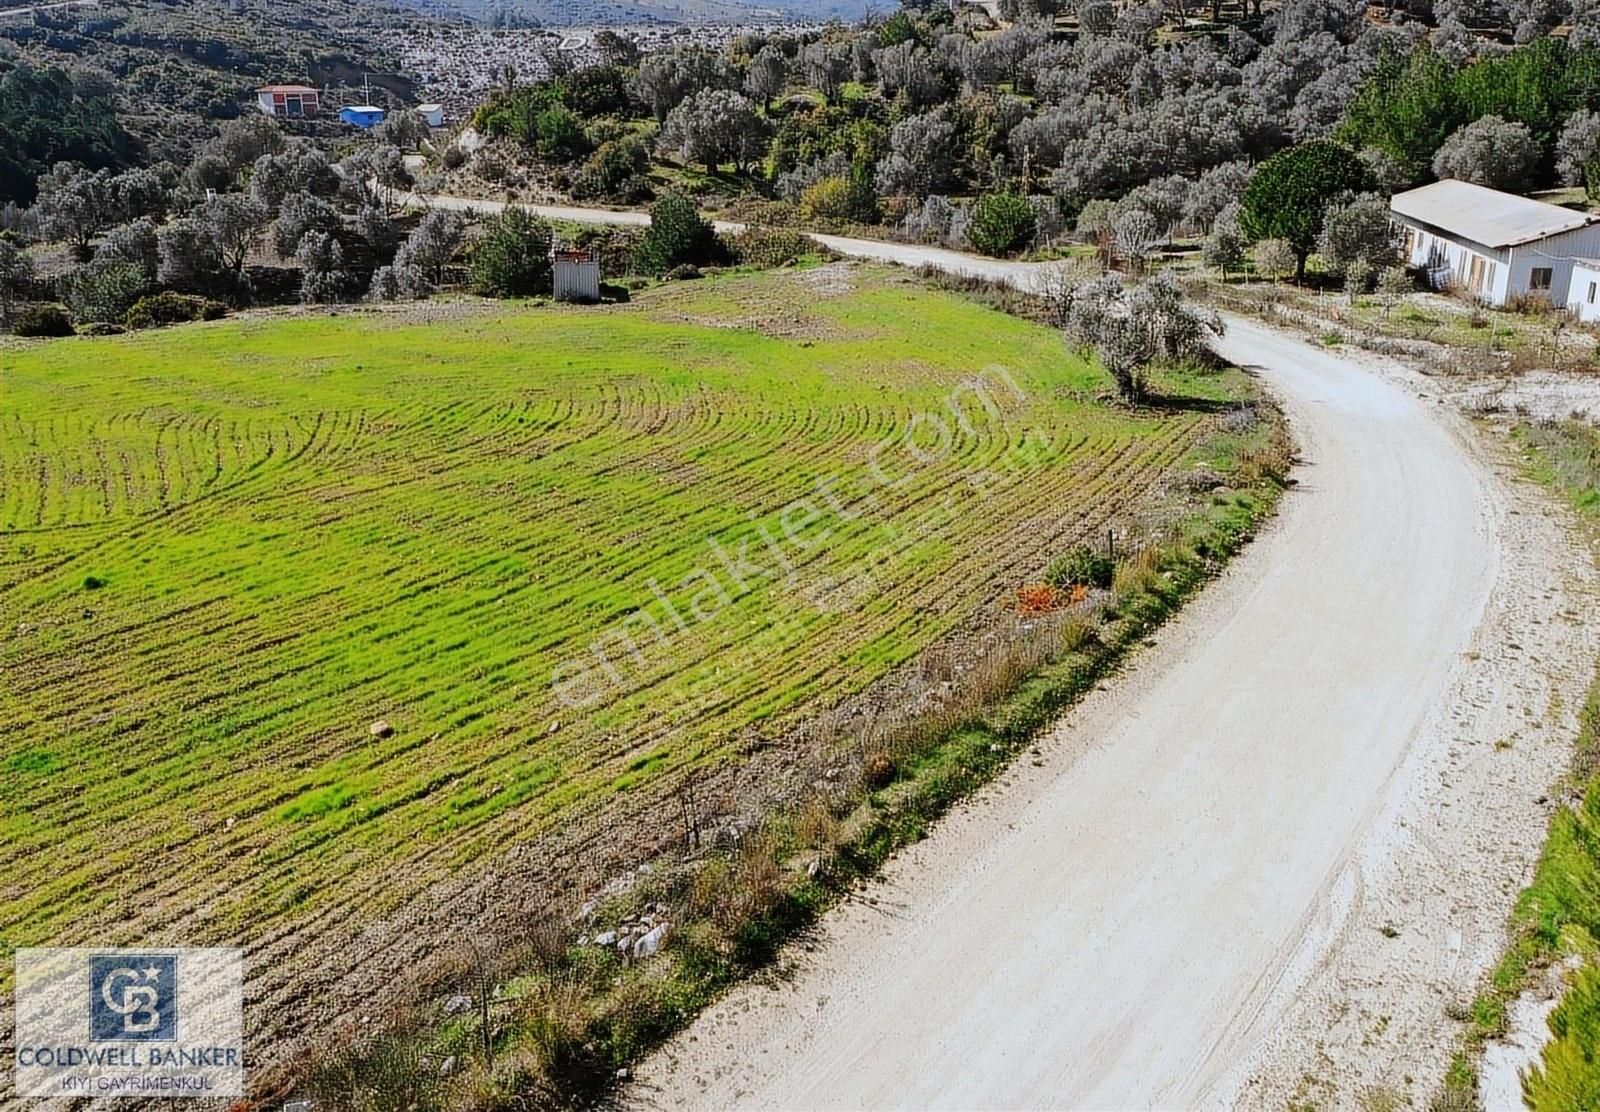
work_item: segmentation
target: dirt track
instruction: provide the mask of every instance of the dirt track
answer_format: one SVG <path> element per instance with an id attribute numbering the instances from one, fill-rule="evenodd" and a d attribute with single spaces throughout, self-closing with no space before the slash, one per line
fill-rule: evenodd
<path id="1" fill-rule="evenodd" d="M 1459 1010 L 1502 947 L 1505 918 L 1537 855 L 1551 806 L 1544 791 L 1565 766 L 1578 708 L 1597 650 L 1594 566 L 1545 497 L 1508 478 L 1513 469 L 1417 376 L 1379 361 L 1349 358 L 1237 319 L 1221 347 L 1235 362 L 1256 367 L 1285 404 L 1305 458 L 1279 520 L 1121 678 L 1095 692 L 1041 743 L 1036 761 L 1019 767 L 887 869 L 883 883 L 828 917 L 783 978 L 738 988 L 644 1066 L 627 1102 L 658 1107 L 1282 1107 L 1293 1097 L 1347 1108 L 1397 1096 L 1424 1106 L 1457 1043 Z M 817 237 L 842 253 L 1033 284 L 1042 268 L 905 245 Z M 638 216 L 563 209 L 557 218 L 638 222 Z"/>
<path id="2" fill-rule="evenodd" d="M 829 918 L 788 985 L 740 988 L 647 1065 L 631 1097 L 661 1107 L 1160 1107 L 1245 1104 L 1279 1108 L 1290 1095 L 1318 1095 L 1345 1107 L 1379 1087 L 1425 1094 L 1442 1072 L 1455 1031 L 1444 1006 L 1465 997 L 1497 950 L 1504 916 L 1535 855 L 1547 812 L 1536 800 L 1563 763 L 1571 713 L 1543 704 L 1546 671 L 1576 697 L 1594 650 L 1593 632 L 1577 627 L 1587 563 L 1527 492 L 1512 492 L 1474 454 L 1457 423 L 1392 379 L 1266 329 L 1235 321 L 1224 346 L 1233 360 L 1258 367 L 1286 404 L 1307 460 L 1279 520 L 1131 671 L 1073 712 L 1041 747 L 1042 767 L 1023 766 L 889 869 L 884 884 Z M 1501 749 L 1503 708 L 1525 738 Z M 1457 822 L 1439 819 L 1454 800 Z"/>

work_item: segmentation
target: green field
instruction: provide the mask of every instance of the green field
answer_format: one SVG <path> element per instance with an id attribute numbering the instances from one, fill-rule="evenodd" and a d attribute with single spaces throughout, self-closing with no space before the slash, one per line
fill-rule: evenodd
<path id="1" fill-rule="evenodd" d="M 660 288 L 614 308 L 432 304 L 397 312 L 245 318 L 128 336 L 0 348 L 0 950 L 7 981 L 14 945 L 338 936 L 383 919 L 435 881 L 483 865 L 620 793 L 653 793 L 740 754 L 752 728 L 776 738 L 797 717 L 860 689 L 1039 572 L 1050 557 L 1192 463 L 1217 419 L 1196 406 L 1130 411 L 1098 400 L 1109 380 L 1070 357 L 1058 335 L 879 269 L 834 274 L 730 275 Z M 1187 394 L 1225 397 L 1243 383 L 1233 374 L 1167 383 Z M 737 584 L 708 541 L 762 569 Z M 993 409 L 959 383 L 997 363 L 985 379 Z"/>

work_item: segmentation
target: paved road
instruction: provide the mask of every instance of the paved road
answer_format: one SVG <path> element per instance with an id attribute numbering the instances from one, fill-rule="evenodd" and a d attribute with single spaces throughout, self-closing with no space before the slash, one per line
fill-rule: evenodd
<path id="1" fill-rule="evenodd" d="M 661 1107 L 768 1108 L 1189 1107 L 1228 1099 L 1223 1085 L 1280 1014 L 1302 947 L 1351 895 L 1340 888 L 1378 810 L 1401 788 L 1398 770 L 1456 680 L 1500 567 L 1501 528 L 1489 477 L 1442 419 L 1400 386 L 1329 351 L 1237 319 L 1221 346 L 1230 359 L 1256 369 L 1283 400 L 1306 460 L 1277 522 L 1144 653 L 1133 672 L 1075 709 L 1044 744 L 1041 768 L 1026 765 L 890 866 L 875 902 L 855 901 L 827 917 L 814 950 L 785 990 L 743 985 L 644 1066 L 629 1100 Z M 827 238 L 838 251 L 1032 282 L 1039 269 L 925 249 Z"/>

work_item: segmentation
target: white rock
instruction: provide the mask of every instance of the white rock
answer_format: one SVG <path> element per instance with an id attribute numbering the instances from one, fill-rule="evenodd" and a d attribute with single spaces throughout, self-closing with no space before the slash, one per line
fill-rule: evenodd
<path id="1" fill-rule="evenodd" d="M 605 947 L 613 946 L 618 941 L 618 932 L 614 930 L 607 930 L 597 935 L 594 939 L 594 944 L 598 946 Z"/>
<path id="2" fill-rule="evenodd" d="M 652 929 L 647 933 L 637 939 L 633 946 L 632 956 L 637 960 L 647 959 L 656 955 L 664 944 L 671 924 L 663 922 Z"/>
<path id="3" fill-rule="evenodd" d="M 394 732 L 392 725 L 385 719 L 377 719 L 369 725 L 369 734 L 376 739 L 386 738 L 392 735 Z"/>
<path id="4" fill-rule="evenodd" d="M 444 1059 L 440 1068 L 440 1076 L 445 1077 L 451 1076 L 455 1071 L 457 1064 L 457 1057 L 453 1055 Z"/>
<path id="5" fill-rule="evenodd" d="M 446 1015 L 456 1015 L 471 1010 L 473 1003 L 472 998 L 464 994 L 452 995 L 446 1002 L 444 1008 Z"/>

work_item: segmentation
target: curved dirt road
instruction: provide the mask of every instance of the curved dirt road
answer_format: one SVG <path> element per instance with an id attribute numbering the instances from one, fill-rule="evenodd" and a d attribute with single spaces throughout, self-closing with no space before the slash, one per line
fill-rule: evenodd
<path id="1" fill-rule="evenodd" d="M 1093 698 L 1058 727 L 1041 768 L 998 790 L 1007 799 L 947 824 L 890 869 L 888 899 L 843 910 L 789 992 L 736 991 L 650 1065 L 636 1094 L 663 1107 L 1185 1107 L 1203 1103 L 1263 1035 L 1258 1025 L 1319 905 L 1324 905 L 1468 644 L 1496 573 L 1500 541 L 1482 474 L 1448 432 L 1402 389 L 1337 358 L 1262 328 L 1235 321 L 1223 346 L 1233 361 L 1258 367 L 1286 404 L 1307 461 L 1279 519 L 1226 577 L 1178 620 L 1125 684 Z"/>
<path id="2" fill-rule="evenodd" d="M 624 1101 L 665 1108 L 1277 1107 L 1306 1095 L 1350 1107 L 1383 1091 L 1426 1100 L 1456 1038 L 1444 1004 L 1465 997 L 1501 947 L 1504 919 L 1543 839 L 1546 786 L 1565 765 L 1575 702 L 1593 662 L 1592 563 L 1566 540 L 1554 511 L 1503 483 L 1451 418 L 1391 368 L 1384 373 L 1264 327 L 1234 319 L 1220 347 L 1235 363 L 1256 368 L 1287 409 L 1305 461 L 1275 523 L 1120 678 L 1089 696 L 1018 768 L 889 866 L 882 883 L 828 916 L 784 983 L 741 985 L 647 1063 Z M 840 253 L 1034 284 L 1044 269 L 929 248 L 817 236 Z M 639 223 L 643 215 L 551 208 L 556 218 Z"/>

